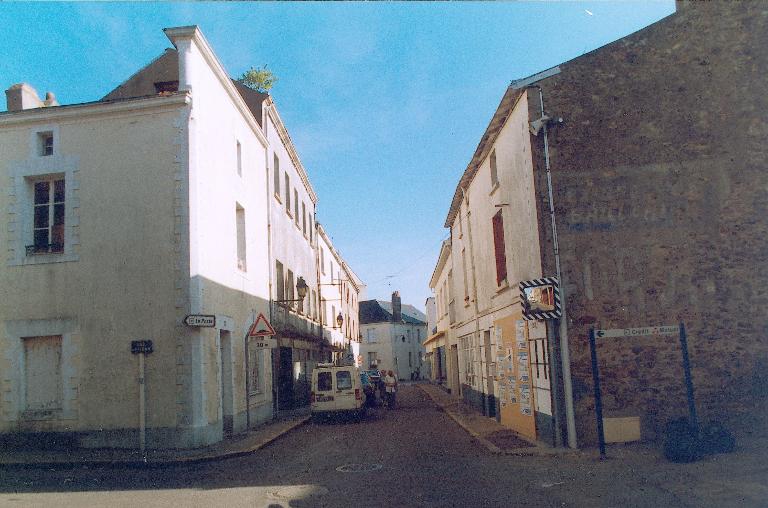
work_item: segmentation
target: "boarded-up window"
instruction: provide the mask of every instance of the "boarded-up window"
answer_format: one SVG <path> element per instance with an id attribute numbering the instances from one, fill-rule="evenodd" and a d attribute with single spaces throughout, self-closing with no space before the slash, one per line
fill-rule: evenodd
<path id="1" fill-rule="evenodd" d="M 492 218 L 494 246 L 497 280 L 497 285 L 501 285 L 507 278 L 507 273 L 505 251 L 502 211 L 501 210 Z"/>
<path id="2" fill-rule="evenodd" d="M 259 348 L 249 348 L 249 361 L 249 394 L 251 395 L 261 393 L 263 392 L 262 368 L 263 358 L 263 349 Z"/>
<path id="3" fill-rule="evenodd" d="M 61 373 L 61 336 L 44 336 L 23 338 L 24 347 L 25 373 L 26 410 L 35 411 L 60 409 L 62 396 Z"/>
<path id="4" fill-rule="evenodd" d="M 245 210 L 238 204 L 236 204 L 236 218 L 237 266 L 240 271 L 247 271 L 246 256 L 246 237 Z"/>

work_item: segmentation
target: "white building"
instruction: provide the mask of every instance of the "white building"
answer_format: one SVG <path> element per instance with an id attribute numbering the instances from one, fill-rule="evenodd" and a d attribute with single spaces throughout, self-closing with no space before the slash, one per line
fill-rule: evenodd
<path id="1" fill-rule="evenodd" d="M 330 358 L 332 346 L 324 340 L 319 305 L 320 286 L 315 211 L 317 198 L 270 96 L 248 90 L 231 80 L 200 31 L 194 26 L 164 30 L 174 46 L 98 102 L 56 107 L 55 100 L 40 101 L 31 86 L 17 85 L 7 91 L 9 111 L 0 115 L 0 207 L 4 224 L 0 229 L 0 245 L 8 247 L 0 269 L 0 433 L 69 433 L 84 446 L 138 447 L 143 434 L 148 448 L 204 446 L 273 417 L 279 399 L 288 408 L 308 401 L 305 379 L 314 362 Z M 258 314 L 264 314 L 277 330 L 276 349 L 257 347 L 265 341 L 245 337 Z M 152 354 L 132 354 L 132 341 L 152 340 Z M 307 297 L 297 302 L 297 284 L 299 276 L 307 285 Z M 184 321 L 187 315 L 205 316 L 191 326 Z M 144 358 L 144 384 L 138 382 Z"/>
<path id="2" fill-rule="evenodd" d="M 360 302 L 360 326 L 361 334 L 360 355 L 365 368 L 375 366 L 381 369 L 393 370 L 399 379 L 406 380 L 427 375 L 424 365 L 424 342 L 427 336 L 426 316 L 410 304 L 403 306 L 398 292 L 393 292 L 391 301 L 369 300 Z"/>

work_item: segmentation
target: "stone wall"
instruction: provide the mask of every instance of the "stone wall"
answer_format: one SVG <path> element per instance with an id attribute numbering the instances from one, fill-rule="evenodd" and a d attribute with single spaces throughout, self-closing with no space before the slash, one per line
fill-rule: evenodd
<path id="1" fill-rule="evenodd" d="M 542 87 L 546 112 L 565 121 L 549 129 L 553 189 L 565 289 L 578 432 L 582 443 L 595 441 L 594 406 L 587 336 L 589 327 L 617 328 L 686 322 L 697 402 L 702 419 L 728 420 L 752 405 L 753 397 L 763 395 L 768 342 L 768 292 L 768 203 L 765 141 L 768 137 L 768 80 L 768 54 L 763 49 L 768 32 L 768 5 L 757 2 L 698 2 L 678 5 L 678 12 L 647 28 L 560 66 L 561 73 L 537 83 Z M 670 417 L 686 415 L 685 391 L 677 336 L 601 340 L 598 346 L 606 416 L 640 415 L 645 437 L 654 437 Z M 543 135 L 532 136 L 544 274 L 555 275 L 543 151 Z M 539 117 L 538 89 L 528 89 L 531 120 Z"/>

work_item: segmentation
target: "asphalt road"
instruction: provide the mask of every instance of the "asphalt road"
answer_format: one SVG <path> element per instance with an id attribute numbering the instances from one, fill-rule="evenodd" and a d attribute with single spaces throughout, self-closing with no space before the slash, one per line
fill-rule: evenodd
<path id="1" fill-rule="evenodd" d="M 412 386 L 401 386 L 397 410 L 378 409 L 362 422 L 351 421 L 303 425 L 264 448 L 248 456 L 190 466 L 147 469 L 118 468 L 0 469 L 0 506 L 109 506 L 262 507 L 276 508 L 320 506 L 337 507 L 474 506 L 695 506 L 656 484 L 650 475 L 621 464 L 600 463 L 580 457 L 521 457 L 492 455 L 432 403 L 422 391 Z"/>

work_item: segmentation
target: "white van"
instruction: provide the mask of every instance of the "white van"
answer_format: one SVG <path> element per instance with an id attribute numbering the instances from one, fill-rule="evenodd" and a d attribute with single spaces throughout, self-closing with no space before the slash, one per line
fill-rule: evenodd
<path id="1" fill-rule="evenodd" d="M 354 366 L 339 366 L 328 363 L 319 363 L 312 372 L 311 399 L 311 411 L 313 416 L 327 415 L 345 413 L 350 413 L 360 417 L 365 416 L 366 406 L 366 395 L 362 383 L 360 370 Z"/>

